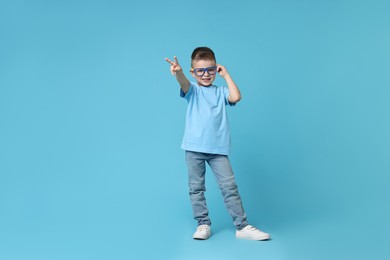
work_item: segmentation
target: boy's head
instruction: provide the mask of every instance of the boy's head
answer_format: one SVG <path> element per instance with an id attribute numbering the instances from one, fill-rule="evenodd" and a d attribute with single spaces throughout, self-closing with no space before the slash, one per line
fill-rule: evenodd
<path id="1" fill-rule="evenodd" d="M 217 71 L 216 61 L 214 52 L 208 47 L 197 47 L 193 52 L 191 56 L 191 72 L 192 76 L 196 79 L 199 85 L 204 86 L 210 86 L 215 79 Z"/>

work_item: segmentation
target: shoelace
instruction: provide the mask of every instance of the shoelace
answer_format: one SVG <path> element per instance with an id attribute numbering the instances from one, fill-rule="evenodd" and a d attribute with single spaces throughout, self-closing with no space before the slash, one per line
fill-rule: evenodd
<path id="1" fill-rule="evenodd" d="M 209 227 L 205 226 L 200 226 L 196 229 L 199 231 L 205 231 L 209 230 Z"/>
<path id="2" fill-rule="evenodd" d="M 260 230 L 259 230 L 253 226 L 249 225 L 245 228 L 251 231 L 258 232 L 260 232 Z"/>

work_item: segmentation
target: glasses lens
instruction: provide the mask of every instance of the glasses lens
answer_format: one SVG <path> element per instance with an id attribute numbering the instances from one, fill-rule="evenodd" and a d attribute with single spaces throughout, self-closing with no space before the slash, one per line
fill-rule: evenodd
<path id="1" fill-rule="evenodd" d="M 199 76 L 203 76 L 205 72 L 205 69 L 201 68 L 197 69 L 194 70 L 195 75 Z"/>
<path id="2" fill-rule="evenodd" d="M 208 68 L 208 72 L 211 76 L 212 75 L 216 74 L 216 67 L 210 67 Z"/>

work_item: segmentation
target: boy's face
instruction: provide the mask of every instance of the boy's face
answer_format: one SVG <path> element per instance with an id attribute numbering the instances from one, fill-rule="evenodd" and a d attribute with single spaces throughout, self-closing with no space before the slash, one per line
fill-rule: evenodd
<path id="1" fill-rule="evenodd" d="M 191 71 L 192 76 L 195 78 L 200 86 L 208 86 L 212 85 L 212 84 L 215 79 L 217 71 L 216 64 L 215 60 L 193 60 L 192 63 L 193 67 Z"/>

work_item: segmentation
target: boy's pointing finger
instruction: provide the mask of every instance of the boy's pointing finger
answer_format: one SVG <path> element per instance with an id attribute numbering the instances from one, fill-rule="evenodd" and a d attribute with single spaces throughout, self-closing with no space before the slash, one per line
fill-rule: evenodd
<path id="1" fill-rule="evenodd" d="M 172 65 L 174 64 L 174 62 L 167 58 L 165 58 L 165 62 L 166 61 Z"/>

